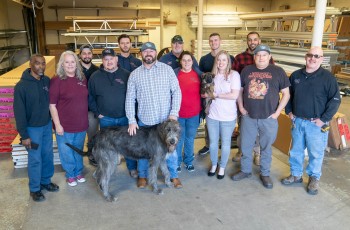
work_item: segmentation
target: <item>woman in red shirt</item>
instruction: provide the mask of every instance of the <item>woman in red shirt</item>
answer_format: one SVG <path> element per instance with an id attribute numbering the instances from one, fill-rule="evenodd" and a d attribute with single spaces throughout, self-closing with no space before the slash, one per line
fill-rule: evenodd
<path id="1" fill-rule="evenodd" d="M 194 157 L 194 139 L 196 135 L 197 129 L 199 125 L 199 115 L 201 110 L 200 83 L 200 75 L 202 74 L 199 69 L 193 66 L 193 61 L 194 59 L 190 52 L 185 51 L 179 56 L 180 65 L 181 67 L 174 70 L 178 78 L 178 79 L 182 94 L 182 98 L 178 121 L 179 121 L 181 128 L 181 136 L 176 149 L 178 156 L 178 166 L 177 171 L 181 173 L 181 164 L 183 160 L 186 168 L 190 173 L 194 171 L 193 161 Z M 184 154 L 184 158 L 182 158 L 182 151 Z"/>

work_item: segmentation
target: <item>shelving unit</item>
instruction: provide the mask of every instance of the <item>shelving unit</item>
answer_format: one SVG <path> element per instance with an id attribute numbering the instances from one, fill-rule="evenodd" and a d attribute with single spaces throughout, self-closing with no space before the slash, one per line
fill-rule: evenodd
<path id="1" fill-rule="evenodd" d="M 138 36 L 148 35 L 145 29 L 137 29 L 137 18 L 131 19 L 120 19 L 120 17 L 108 17 L 108 18 L 100 16 L 94 17 L 76 17 L 66 16 L 66 18 L 72 19 L 73 25 L 73 31 L 62 34 L 63 36 L 70 37 L 74 38 L 75 49 L 77 49 L 80 43 L 80 37 L 86 40 L 82 43 L 88 43 L 93 47 L 99 37 L 102 37 L 104 41 L 104 47 L 116 48 L 118 46 L 113 46 L 113 43 L 111 43 L 110 37 L 117 39 L 119 35 L 124 34 L 134 37 L 134 46 L 136 49 L 138 42 Z M 127 28 L 113 27 L 112 23 L 117 23 L 122 23 L 131 25 Z M 79 24 L 81 23 L 93 23 L 97 24 L 93 27 L 84 27 Z M 118 44 L 115 42 L 114 40 L 114 44 Z"/>
<path id="2" fill-rule="evenodd" d="M 7 72 L 9 69 L 13 68 L 13 59 L 16 53 L 20 50 L 25 49 L 30 47 L 27 45 L 5 45 L 1 47 L 0 48 L 0 64 L 2 64 L 6 62 L 8 63 L 5 68 L 1 68 L 0 70 L 0 74 Z M 24 30 L 0 30 L 0 39 L 6 39 L 6 40 L 5 44 L 9 44 L 8 39 L 10 39 L 17 35 L 24 34 L 27 32 Z"/>
<path id="3" fill-rule="evenodd" d="M 305 61 L 304 56 L 311 44 L 312 36 L 313 17 L 315 14 L 315 9 L 307 9 L 309 10 L 289 11 L 267 12 L 257 13 L 241 14 L 239 18 L 243 20 L 244 24 L 241 30 L 238 30 L 232 37 L 244 39 L 249 32 L 254 31 L 259 33 L 263 42 L 270 45 L 273 58 L 276 62 L 276 64 L 281 66 L 287 72 L 291 72 L 305 65 Z M 322 40 L 324 45 L 324 61 L 322 64 L 323 68 L 330 70 L 336 63 L 339 52 L 334 50 L 338 35 L 337 28 L 338 16 L 342 14 L 340 10 L 329 6 L 326 11 L 326 21 Z M 272 30 L 263 30 L 261 26 L 254 28 L 247 26 L 253 21 L 257 21 L 259 25 L 266 20 L 273 20 L 274 22 Z"/>

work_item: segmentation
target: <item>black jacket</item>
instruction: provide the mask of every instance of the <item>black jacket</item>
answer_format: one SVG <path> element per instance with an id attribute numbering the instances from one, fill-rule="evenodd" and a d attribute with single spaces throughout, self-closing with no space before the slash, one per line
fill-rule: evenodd
<path id="1" fill-rule="evenodd" d="M 94 72 L 91 77 L 88 83 L 89 97 L 89 111 L 92 111 L 96 117 L 100 114 L 107 117 L 118 118 L 126 116 L 125 111 L 125 100 L 126 96 L 127 84 L 130 72 L 124 69 L 119 67 L 116 71 L 112 73 L 105 71 L 103 65 L 101 65 L 100 69 Z"/>
<path id="2" fill-rule="evenodd" d="M 30 138 L 27 131 L 27 127 L 38 127 L 47 125 L 50 120 L 49 103 L 49 89 L 50 79 L 46 76 L 42 76 L 39 81 L 33 77 L 30 73 L 31 70 L 29 68 L 24 71 L 20 80 L 16 85 L 14 89 L 14 102 L 13 104 L 17 130 L 22 138 L 23 139 Z"/>
<path id="3" fill-rule="evenodd" d="M 320 118 L 324 122 L 329 122 L 337 111 L 341 101 L 339 89 L 336 79 L 330 72 L 321 67 L 313 73 L 307 73 L 304 68 L 293 72 L 290 78 L 291 85 L 290 90 L 291 97 L 285 109 L 287 114 L 291 112 L 297 117 L 308 118 Z"/>

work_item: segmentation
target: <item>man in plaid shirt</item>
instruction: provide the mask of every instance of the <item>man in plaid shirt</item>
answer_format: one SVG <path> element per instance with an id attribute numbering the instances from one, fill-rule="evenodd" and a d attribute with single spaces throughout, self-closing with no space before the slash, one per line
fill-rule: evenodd
<path id="1" fill-rule="evenodd" d="M 232 64 L 232 69 L 237 71 L 237 72 L 241 74 L 241 72 L 245 66 L 254 64 L 254 51 L 256 47 L 260 44 L 261 44 L 261 41 L 259 33 L 253 31 L 247 34 L 247 44 L 248 48 L 243 52 L 237 55 L 236 56 L 233 63 Z M 259 166 L 260 164 L 260 151 L 259 136 L 257 136 L 256 142 L 254 148 L 254 163 Z M 239 148 L 236 156 L 232 158 L 232 161 L 237 162 L 239 162 L 241 158 L 242 154 Z M 274 62 L 272 58 L 270 60 L 270 64 L 274 64 Z M 240 146 L 240 137 L 238 137 L 238 146 Z"/>
<path id="2" fill-rule="evenodd" d="M 156 125 L 169 118 L 170 119 L 177 120 L 179 113 L 181 102 L 181 92 L 177 78 L 172 68 L 166 64 L 156 61 L 157 50 L 153 42 L 147 42 L 142 45 L 141 50 L 143 64 L 132 72 L 129 78 L 127 88 L 126 102 L 125 103 L 126 115 L 129 121 L 129 127 L 128 131 L 130 135 L 135 135 L 139 126 L 151 126 Z M 177 155 L 176 150 L 167 159 L 167 163 L 170 174 L 171 181 L 173 182 L 175 188 L 181 188 L 182 184 L 178 178 L 177 169 Z M 139 176 L 137 184 L 138 188 L 145 188 L 147 184 L 148 159 L 142 159 L 138 161 L 138 174 Z M 140 120 L 136 121 L 135 104 L 137 100 L 137 116 Z"/>

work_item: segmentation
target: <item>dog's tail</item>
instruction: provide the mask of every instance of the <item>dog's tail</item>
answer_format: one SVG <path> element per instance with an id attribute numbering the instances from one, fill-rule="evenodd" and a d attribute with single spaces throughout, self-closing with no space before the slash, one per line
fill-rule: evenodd
<path id="1" fill-rule="evenodd" d="M 69 143 L 64 143 L 79 154 L 79 155 L 84 156 L 88 156 L 92 153 L 86 152 L 85 152 L 82 150 L 74 146 Z"/>

